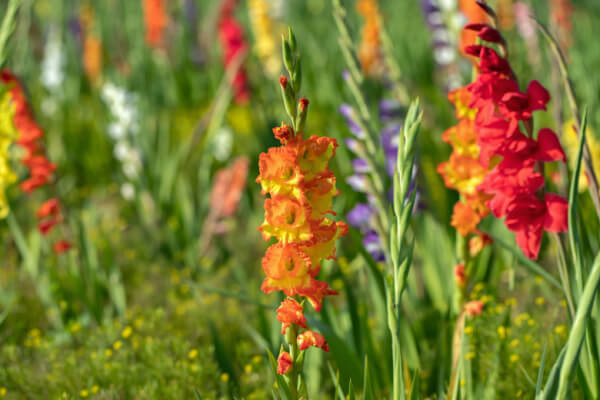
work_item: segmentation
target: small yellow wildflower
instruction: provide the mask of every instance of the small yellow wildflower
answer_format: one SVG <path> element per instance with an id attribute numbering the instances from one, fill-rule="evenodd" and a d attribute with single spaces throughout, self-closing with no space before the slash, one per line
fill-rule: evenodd
<path id="1" fill-rule="evenodd" d="M 252 358 L 252 362 L 255 364 L 259 364 L 261 361 L 262 363 L 263 357 L 259 355 L 256 355 Z"/>
<path id="2" fill-rule="evenodd" d="M 4 395 L 5 397 L 7 393 L 7 389 L 4 387 L 0 387 L 0 396 L 4 397 Z"/>
<path id="3" fill-rule="evenodd" d="M 96 394 L 99 390 L 99 386 L 98 385 L 94 385 L 93 387 L 92 385 L 91 392 L 92 394 Z"/>
<path id="4" fill-rule="evenodd" d="M 225 373 L 222 373 L 220 377 L 221 381 L 226 383 L 227 382 L 229 381 L 229 374 Z"/>
<path id="5" fill-rule="evenodd" d="M 520 357 L 519 356 L 518 354 L 511 354 L 509 358 L 510 362 L 514 363 L 518 361 Z"/>
<path id="6" fill-rule="evenodd" d="M 106 349 L 104 353 L 107 358 L 111 357 L 113 352 L 112 351 L 111 349 Z"/>
<path id="7" fill-rule="evenodd" d="M 522 313 L 518 315 L 517 316 L 515 319 L 515 324 L 516 326 L 520 326 L 523 322 L 529 319 L 530 319 L 530 317 L 528 313 Z"/>
<path id="8" fill-rule="evenodd" d="M 482 303 L 486 304 L 492 301 L 493 299 L 492 297 L 488 295 L 485 295 L 481 297 L 480 300 Z"/>
<path id="9" fill-rule="evenodd" d="M 84 389 L 83 388 L 80 392 L 80 396 L 83 398 L 88 397 L 89 393 L 88 390 Z"/>
<path id="10" fill-rule="evenodd" d="M 132 332 L 132 328 L 129 326 L 128 326 L 122 331 L 121 336 L 125 339 L 126 339 L 130 336 Z"/>
<path id="11" fill-rule="evenodd" d="M 506 305 L 508 306 L 512 306 L 516 305 L 517 301 L 516 298 L 512 297 L 509 297 L 505 302 Z"/>
<path id="12" fill-rule="evenodd" d="M 113 345 L 114 350 L 119 350 L 122 346 L 123 343 L 119 340 L 117 340 Z"/>
<path id="13" fill-rule="evenodd" d="M 468 335 L 472 333 L 473 333 L 474 329 L 472 326 L 466 326 L 464 330 L 464 333 Z"/>
<path id="14" fill-rule="evenodd" d="M 197 357 L 198 353 L 197 349 L 193 349 L 189 351 L 188 356 L 189 359 L 195 359 Z"/>
<path id="15" fill-rule="evenodd" d="M 510 346 L 513 347 L 517 347 L 519 344 L 519 339 L 514 339 L 510 342 Z"/>
<path id="16" fill-rule="evenodd" d="M 566 327 L 563 325 L 557 325 L 554 330 L 556 334 L 563 335 L 566 333 Z"/>
<path id="17" fill-rule="evenodd" d="M 545 299 L 543 297 L 539 297 L 537 298 L 536 299 L 536 304 L 541 306 L 545 304 Z"/>
<path id="18" fill-rule="evenodd" d="M 467 359 L 471 359 L 475 358 L 475 355 L 477 355 L 473 352 L 468 352 L 467 354 L 466 352 L 465 358 Z"/>
<path id="19" fill-rule="evenodd" d="M 527 322 L 529 326 L 534 326 L 535 324 L 535 320 L 531 319 L 530 318 Z"/>
<path id="20" fill-rule="evenodd" d="M 249 374 L 250 373 L 252 372 L 252 365 L 250 364 L 246 364 L 244 368 L 245 373 Z"/>
<path id="21" fill-rule="evenodd" d="M 507 330 L 506 327 L 501 325 L 497 328 L 497 332 L 500 338 L 503 339 L 505 338 L 507 334 Z"/>
<path id="22" fill-rule="evenodd" d="M 462 379 L 461 378 L 460 384 L 461 386 L 465 386 L 466 384 L 466 380 Z"/>
<path id="23" fill-rule="evenodd" d="M 70 331 L 73 333 L 75 333 L 81 330 L 81 324 L 77 322 L 70 327 Z"/>

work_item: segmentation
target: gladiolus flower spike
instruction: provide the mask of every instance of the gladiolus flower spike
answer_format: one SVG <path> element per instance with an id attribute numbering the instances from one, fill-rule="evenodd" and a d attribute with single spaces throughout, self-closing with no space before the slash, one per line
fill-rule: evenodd
<path id="1" fill-rule="evenodd" d="M 6 95 L 0 102 L 0 117 L 5 123 L 5 132 L 0 131 L 0 219 L 8 213 L 5 203 L 4 194 L 4 188 L 5 182 L 10 183 L 17 179 L 6 163 L 4 175 L 1 173 L 5 155 L 12 140 L 16 139 L 16 143 L 24 149 L 25 153 L 20 162 L 29 170 L 29 177 L 20 184 L 21 189 L 28 194 L 51 183 L 56 165 L 48 160 L 44 151 L 43 140 L 44 132 L 34 119 L 28 104 L 24 89 L 16 76 L 7 69 L 3 69 L 0 74 L 0 82 L 7 87 Z M 36 215 L 39 221 L 38 228 L 42 235 L 48 235 L 56 225 L 63 221 L 60 202 L 58 198 L 49 198 L 39 208 Z M 52 246 L 58 255 L 67 251 L 72 247 L 69 241 L 61 239 Z"/>
<path id="2" fill-rule="evenodd" d="M 472 83 L 454 93 L 458 117 L 462 119 L 457 127 L 446 132 L 445 139 L 455 147 L 450 162 L 442 164 L 439 168 L 448 186 L 457 189 L 464 200 L 456 206 L 452 223 L 463 237 L 471 233 L 477 233 L 476 224 L 490 210 L 496 218 L 505 218 L 506 227 L 515 233 L 517 243 L 527 257 L 534 259 L 538 257 L 543 231 L 562 232 L 567 230 L 567 202 L 563 197 L 544 191 L 545 181 L 540 163 L 567 160 L 555 132 L 547 128 L 541 128 L 535 136 L 532 130 L 532 114 L 539 110 L 545 110 L 550 98 L 548 91 L 537 81 L 530 81 L 525 91 L 521 91 L 508 61 L 485 43 L 506 43 L 501 34 L 494 28 L 484 23 L 467 25 L 466 29 L 476 32 L 482 44 L 466 46 L 465 52 L 477 58 L 478 75 Z M 521 132 L 520 123 L 526 128 L 526 132 Z"/>
<path id="3" fill-rule="evenodd" d="M 322 260 L 335 259 L 335 242 L 341 236 L 346 234 L 348 229 L 345 223 L 333 220 L 332 201 L 337 192 L 336 178 L 327 165 L 335 154 L 337 143 L 335 139 L 322 136 L 308 136 L 297 128 L 304 126 L 309 102 L 305 99 L 297 97 L 301 82 L 298 78 L 299 58 L 288 41 L 284 46 L 290 77 L 280 79 L 284 101 L 293 102 L 293 107 L 285 107 L 293 125 L 283 124 L 273 129 L 274 136 L 280 141 L 281 146 L 271 148 L 259 157 L 259 174 L 257 181 L 261 185 L 262 193 L 270 195 L 265 201 L 265 220 L 259 228 L 265 240 L 278 239 L 267 250 L 261 264 L 266 275 L 261 288 L 266 294 L 280 290 L 287 296 L 277 310 L 277 320 L 282 323 L 282 332 L 289 346 L 289 351 L 280 350 L 277 372 L 284 375 L 292 391 L 298 390 L 298 376 L 302 364 L 298 357 L 309 347 L 318 347 L 328 352 L 329 348 L 324 337 L 310 329 L 304 315 L 304 304 L 308 301 L 316 311 L 320 311 L 323 301 L 327 296 L 337 294 L 326 282 L 317 280 Z M 297 107 L 300 112 L 292 114 L 292 108 L 295 112 Z"/>

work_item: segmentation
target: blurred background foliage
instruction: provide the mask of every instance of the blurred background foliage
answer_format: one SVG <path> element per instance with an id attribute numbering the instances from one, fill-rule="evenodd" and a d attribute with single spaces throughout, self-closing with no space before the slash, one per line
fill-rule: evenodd
<path id="1" fill-rule="evenodd" d="M 278 353 L 281 339 L 273 311 L 280 299 L 259 292 L 263 276 L 260 261 L 266 246 L 256 229 L 263 219 L 262 199 L 255 180 L 259 153 L 276 144 L 271 132 L 284 116 L 276 75 L 270 75 L 256 54 L 247 1 L 241 1 L 235 11 L 250 44 L 244 64 L 250 85 L 250 103 L 236 105 L 226 83 L 216 29 L 219 0 L 167 1 L 168 23 L 162 45 L 154 49 L 146 43 L 142 1 L 23 0 L 9 47 L 8 67 L 19 76 L 45 138 L 49 158 L 58 165 L 56 189 L 67 211 L 67 228 L 75 249 L 61 257 L 54 254 L 35 226 L 35 208 L 44 198 L 22 194 L 15 184 L 8 192 L 12 210 L 11 218 L 0 223 L 0 396 L 13 399 L 94 397 L 100 399 L 269 398 L 274 379 L 265 352 Z M 418 244 L 404 304 L 403 344 L 410 380 L 431 398 L 445 398 L 451 353 L 456 237 L 448 222 L 457 194 L 446 189 L 435 168 L 451 151 L 441 139 L 442 132 L 455 123 L 454 112 L 437 75 L 429 31 L 418 0 L 380 0 L 380 6 L 402 82 L 411 97 L 420 97 L 425 112 L 417 150 L 421 210 L 414 218 L 411 231 Z M 498 245 L 483 250 L 476 272 L 478 286 L 472 295 L 485 300 L 486 311 L 467 326 L 473 398 L 531 398 L 543 348 L 550 366 L 566 339 L 564 302 L 551 284 L 534 275 L 512 251 Z M 340 294 L 327 303 L 320 314 L 310 313 L 309 322 L 324 334 L 330 343 L 331 353 L 310 352 L 305 367 L 311 398 L 333 399 L 335 370 L 344 388 L 351 382 L 361 392 L 367 375 L 375 398 L 388 396 L 390 356 L 380 269 L 361 245 L 360 232 L 353 230 L 338 245 L 338 262 L 328 262 L 322 273 Z M 341 143 L 351 134 L 337 108 L 352 97 L 341 76 L 346 66 L 338 44 L 330 2 L 322 0 L 288 0 L 278 22 L 294 27 L 303 59 L 303 95 L 311 99 L 307 132 L 334 137 Z M 595 38 L 600 20 L 600 4 L 595 0 L 574 0 L 572 43 L 567 55 L 576 93 L 590 111 L 591 136 L 600 133 L 600 78 L 595 69 L 600 65 L 600 46 Z M 107 132 L 115 117 L 101 93 L 109 82 L 132 94 L 139 132 L 131 139 L 142 155 L 140 171 L 133 183 L 135 193 L 128 199 L 121 193 L 127 180 Z M 217 204 L 209 197 L 216 172 L 238 157 L 248 157 L 248 178 L 235 213 L 208 225 Z M 537 79 L 549 88 L 561 108 L 561 88 L 553 74 L 553 60 L 539 35 L 540 63 L 532 64 L 524 41 L 514 27 L 505 31 L 511 49 L 510 62 L 522 81 Z M 342 144 L 333 163 L 341 193 L 334 206 L 342 218 L 363 197 L 344 181 L 351 173 L 350 152 Z M 580 198 L 590 252 L 598 249 L 598 225 L 588 196 Z M 57 86 L 44 84 L 52 44 L 59 47 L 61 77 Z M 556 244 L 546 239 L 541 264 L 556 277 Z M 375 79 L 368 82 L 367 98 L 374 109 L 388 89 Z M 351 1 L 344 2 L 356 42 L 363 22 Z M 534 0 L 527 2 L 541 22 L 548 24 L 548 1 Z M 513 248 L 513 240 L 502 225 L 489 220 L 486 227 Z M 99 42 L 95 71 L 85 56 L 90 35 Z M 563 130 L 550 111 L 537 123 Z M 470 79 L 471 67 L 466 61 L 459 73 L 464 84 Z"/>

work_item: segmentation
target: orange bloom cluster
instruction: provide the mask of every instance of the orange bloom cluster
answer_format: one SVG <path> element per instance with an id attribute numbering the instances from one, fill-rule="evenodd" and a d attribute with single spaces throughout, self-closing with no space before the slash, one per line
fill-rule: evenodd
<path id="1" fill-rule="evenodd" d="M 95 30 L 94 13 L 93 8 L 89 4 L 83 7 L 80 17 L 80 21 L 83 35 L 83 64 L 86 75 L 92 82 L 97 81 L 101 74 L 102 70 L 102 44 Z"/>
<path id="2" fill-rule="evenodd" d="M 20 184 L 21 189 L 28 194 L 49 183 L 57 166 L 47 159 L 42 142 L 43 132 L 32 116 L 22 87 L 17 78 L 9 70 L 5 69 L 0 73 L 0 79 L 8 88 L 15 106 L 13 121 L 19 135 L 16 143 L 26 150 L 21 162 L 29 171 L 29 177 Z M 36 215 L 39 221 L 38 228 L 43 235 L 48 234 L 56 224 L 62 221 L 59 199 L 53 198 L 46 201 L 39 209 Z M 69 243 L 62 241 L 55 244 L 54 248 L 57 253 L 61 253 L 71 248 Z"/>
<path id="3" fill-rule="evenodd" d="M 217 217 L 230 217 L 234 215 L 237 209 L 241 196 L 246 185 L 246 179 L 248 171 L 248 165 L 249 161 L 247 157 L 238 157 L 231 165 L 216 172 L 210 198 L 211 210 L 216 210 Z"/>
<path id="4" fill-rule="evenodd" d="M 572 39 L 571 35 L 572 31 L 572 22 L 573 6 L 569 0 L 551 0 L 550 3 L 551 8 L 550 15 L 552 21 L 555 25 L 561 47 L 564 49 L 571 47 L 572 43 Z"/>
<path id="5" fill-rule="evenodd" d="M 357 11 L 363 16 L 365 23 L 362 29 L 362 37 L 358 52 L 358 56 L 362 69 L 366 75 L 371 76 L 381 74 L 383 69 L 383 62 L 381 50 L 381 23 L 379 10 L 377 0 L 359 0 L 357 3 Z"/>
<path id="6" fill-rule="evenodd" d="M 266 276 L 262 285 L 263 292 L 283 291 L 287 297 L 277 311 L 277 318 L 282 324 L 282 335 L 292 325 L 306 330 L 298 336 L 298 345 L 302 350 L 310 346 L 319 347 L 328 352 L 328 347 L 323 336 L 308 329 L 302 306 L 296 299 L 301 296 L 307 299 L 318 312 L 321 308 L 323 299 L 329 295 L 338 294 L 326 283 L 316 279 L 321 267 L 322 260 L 335 258 L 335 241 L 341 236 L 346 234 L 348 229 L 346 223 L 334 221 L 326 216 L 335 214 L 332 210 L 332 201 L 337 192 L 335 175 L 328 169 L 328 162 L 334 156 L 337 145 L 336 139 L 314 136 L 304 139 L 301 133 L 295 134 L 292 128 L 284 124 L 272 130 L 283 146 L 270 148 L 267 153 L 261 153 L 259 160 L 259 175 L 257 182 L 261 184 L 263 194 L 271 195 L 265 202 L 265 219 L 260 229 L 265 240 L 276 238 L 279 242 L 269 247 L 262 261 L 262 266 Z M 308 104 L 302 98 L 300 104 Z"/>
<path id="7" fill-rule="evenodd" d="M 152 47 L 157 47 L 162 43 L 164 32 L 168 22 L 168 17 L 166 11 L 166 5 L 164 0 L 142 0 L 143 4 L 144 19 L 146 28 L 145 41 Z"/>
<path id="8" fill-rule="evenodd" d="M 456 229 L 460 235 L 465 237 L 471 234 L 476 234 L 469 242 L 472 254 L 478 253 L 490 240 L 488 236 L 480 232 L 477 227 L 482 218 L 488 215 L 490 211 L 486 204 L 493 196 L 480 191 L 478 187 L 494 165 L 486 166 L 480 162 L 480 151 L 477 141 L 477 133 L 475 129 L 475 121 L 476 110 L 469 108 L 471 93 L 464 87 L 449 93 L 449 100 L 456 106 L 456 116 L 459 120 L 458 124 L 445 131 L 442 136 L 443 140 L 452 146 L 453 150 L 448 161 L 438 165 L 438 172 L 442 175 L 446 186 L 459 192 L 461 200 L 455 204 L 451 224 Z"/>

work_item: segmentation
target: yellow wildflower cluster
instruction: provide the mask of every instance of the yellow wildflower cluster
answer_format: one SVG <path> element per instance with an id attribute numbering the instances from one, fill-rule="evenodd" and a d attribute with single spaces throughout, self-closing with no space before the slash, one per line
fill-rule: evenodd
<path id="1" fill-rule="evenodd" d="M 266 73 L 271 77 L 279 75 L 281 67 L 281 61 L 278 55 L 279 38 L 283 30 L 283 26 L 271 17 L 270 11 L 270 3 L 266 0 L 249 0 L 248 3 L 250 20 L 255 39 L 255 50 L 263 65 Z"/>
<path id="2" fill-rule="evenodd" d="M 10 92 L 6 91 L 2 96 L 0 100 L 0 219 L 4 218 L 8 215 L 9 209 L 6 196 L 5 191 L 8 186 L 16 181 L 16 176 L 10 167 L 9 156 L 9 150 L 12 143 L 17 137 L 17 131 L 13 123 L 13 119 L 15 108 Z"/>

